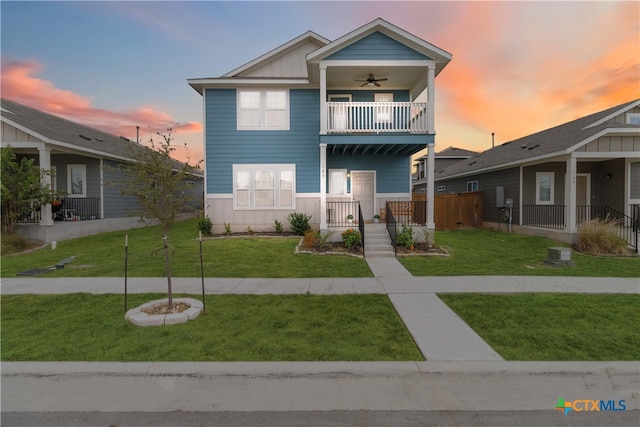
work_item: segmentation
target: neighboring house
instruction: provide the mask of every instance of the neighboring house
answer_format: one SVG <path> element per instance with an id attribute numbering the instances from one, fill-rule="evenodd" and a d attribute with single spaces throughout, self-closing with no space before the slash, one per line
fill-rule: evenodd
<path id="1" fill-rule="evenodd" d="M 443 170 L 453 164 L 471 157 L 477 153 L 473 151 L 453 147 L 449 147 L 439 152 L 435 153 L 435 163 L 434 170 L 436 174 L 439 171 Z M 413 163 L 417 171 L 413 174 L 412 187 L 412 192 L 417 193 L 426 193 L 427 189 L 427 179 L 428 175 L 427 171 L 428 167 L 428 156 L 425 155 L 417 159 L 416 163 Z M 475 191 L 472 186 L 468 191 Z"/>
<path id="2" fill-rule="evenodd" d="M 624 237 L 633 239 L 633 219 L 637 220 L 640 201 L 640 100 L 635 100 L 498 146 L 435 173 L 437 194 L 466 192 L 471 187 L 484 192 L 484 222 L 505 222 L 505 209 L 498 209 L 512 200 L 512 221 L 521 231 L 550 235 L 568 242 L 574 242 L 579 224 L 592 218 L 610 217 L 620 219 L 628 232 Z"/>
<path id="3" fill-rule="evenodd" d="M 120 176 L 115 168 L 127 160 L 128 150 L 135 142 L 46 113 L 6 99 L 1 99 L 1 118 L 2 125 L 0 139 L 2 148 L 11 146 L 18 157 L 30 157 L 35 159 L 35 164 L 51 173 L 43 179 L 58 196 L 52 202 L 35 211 L 26 213 L 21 219 L 22 227 L 17 231 L 26 237 L 48 242 L 138 226 L 138 218 L 130 218 L 131 210 L 137 208 L 135 198 L 120 195 L 119 188 L 108 184 Z M 201 175 L 193 175 L 193 193 L 199 199 L 198 207 L 202 207 L 203 181 Z"/>
<path id="4" fill-rule="evenodd" d="M 205 210 L 218 230 L 225 222 L 236 228 L 272 229 L 275 220 L 286 223 L 289 212 L 301 212 L 312 216 L 312 223 L 322 229 L 347 225 L 346 218 L 351 213 L 356 221 L 360 210 L 365 222 L 384 209 L 386 200 L 411 200 L 411 156 L 429 146 L 432 157 L 435 140 L 434 109 L 435 78 L 450 61 L 451 54 L 381 19 L 377 19 L 333 41 L 310 31 L 220 77 L 188 79 L 189 85 L 203 96 L 205 156 Z M 422 92 L 426 93 L 426 102 L 415 101 Z M 433 227 L 432 211 L 427 225 Z"/>

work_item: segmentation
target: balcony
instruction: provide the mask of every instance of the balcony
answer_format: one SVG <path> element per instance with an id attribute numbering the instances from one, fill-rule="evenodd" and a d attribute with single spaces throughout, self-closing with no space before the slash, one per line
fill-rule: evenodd
<path id="1" fill-rule="evenodd" d="M 421 134 L 433 133 L 427 112 L 427 102 L 327 102 L 327 116 L 326 130 L 327 134 L 361 134 L 398 133 Z"/>

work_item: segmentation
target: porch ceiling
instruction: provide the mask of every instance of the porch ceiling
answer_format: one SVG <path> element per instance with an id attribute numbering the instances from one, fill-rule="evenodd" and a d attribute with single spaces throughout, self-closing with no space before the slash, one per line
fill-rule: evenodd
<path id="1" fill-rule="evenodd" d="M 397 89 L 407 89 L 414 88 L 426 74 L 426 67 L 408 66 L 397 67 L 389 66 L 340 66 L 340 67 L 327 67 L 327 88 L 331 90 L 344 89 L 374 89 L 378 91 L 386 89 L 390 90 Z M 380 82 L 380 87 L 370 86 L 359 87 L 365 82 L 358 82 L 355 80 L 366 80 L 371 73 L 377 79 L 387 78 L 389 80 Z"/>
<path id="2" fill-rule="evenodd" d="M 409 143 L 385 143 L 381 144 L 363 143 L 354 143 L 350 144 L 346 143 L 329 143 L 327 146 L 327 154 L 334 156 L 353 156 L 357 155 L 386 156 L 407 156 L 412 155 L 425 148 L 425 144 Z"/>

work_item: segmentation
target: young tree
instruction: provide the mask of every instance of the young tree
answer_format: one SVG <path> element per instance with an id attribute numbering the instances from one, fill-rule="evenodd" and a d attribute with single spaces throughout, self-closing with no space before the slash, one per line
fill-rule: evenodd
<path id="1" fill-rule="evenodd" d="M 182 163 L 172 159 L 171 154 L 177 149 L 172 143 L 172 129 L 168 128 L 166 134 L 157 134 L 163 138 L 159 141 L 150 140 L 150 148 L 132 144 L 128 158 L 133 159 L 131 163 L 118 165 L 122 176 L 114 182 L 119 185 L 121 195 L 130 195 L 136 197 L 139 207 L 133 211 L 139 216 L 141 221 L 148 219 L 156 219 L 161 224 L 163 245 L 161 249 L 164 253 L 165 267 L 167 280 L 169 309 L 173 309 L 170 257 L 170 249 L 167 241 L 169 232 L 178 220 L 179 214 L 188 210 L 195 200 L 195 196 L 191 194 L 189 181 L 198 165 L 189 165 L 189 161 Z"/>
<path id="2" fill-rule="evenodd" d="M 40 209 L 41 206 L 50 203 L 52 196 L 50 186 L 42 184 L 42 177 L 50 172 L 34 166 L 35 159 L 23 157 L 19 162 L 11 146 L 1 149 L 1 176 L 0 185 L 1 189 L 2 217 L 2 227 L 4 232 L 12 235 L 15 231 L 15 224 L 21 215 L 25 215 Z"/>

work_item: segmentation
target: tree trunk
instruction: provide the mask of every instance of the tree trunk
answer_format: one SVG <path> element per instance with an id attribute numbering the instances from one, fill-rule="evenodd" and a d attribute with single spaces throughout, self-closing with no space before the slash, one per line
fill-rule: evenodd
<path id="1" fill-rule="evenodd" d="M 169 253 L 169 247 L 167 241 L 168 236 L 166 230 L 163 233 L 163 247 L 165 263 L 165 268 L 167 280 L 168 292 L 168 306 L 170 310 L 173 309 L 172 289 L 171 276 L 170 258 Z"/>

